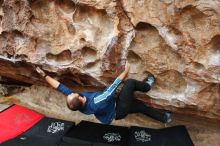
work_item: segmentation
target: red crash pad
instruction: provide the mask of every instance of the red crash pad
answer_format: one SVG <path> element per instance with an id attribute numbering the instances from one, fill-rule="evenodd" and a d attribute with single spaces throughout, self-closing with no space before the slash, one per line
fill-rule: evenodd
<path id="1" fill-rule="evenodd" d="M 20 134 L 24 132 L 30 128 L 44 117 L 42 115 L 38 113 L 21 106 L 17 105 L 15 105 L 0 113 L 0 143 L 1 143 L 7 140 L 14 138 Z"/>

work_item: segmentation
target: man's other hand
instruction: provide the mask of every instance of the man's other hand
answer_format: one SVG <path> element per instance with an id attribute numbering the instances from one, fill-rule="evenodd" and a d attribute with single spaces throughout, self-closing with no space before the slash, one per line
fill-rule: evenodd
<path id="1" fill-rule="evenodd" d="M 130 70 L 130 62 L 129 64 L 127 60 L 125 66 L 125 71 L 129 72 L 128 71 Z"/>
<path id="2" fill-rule="evenodd" d="M 47 76 L 46 75 L 46 74 L 41 68 L 37 67 L 36 68 L 37 73 L 38 73 L 43 77 Z"/>

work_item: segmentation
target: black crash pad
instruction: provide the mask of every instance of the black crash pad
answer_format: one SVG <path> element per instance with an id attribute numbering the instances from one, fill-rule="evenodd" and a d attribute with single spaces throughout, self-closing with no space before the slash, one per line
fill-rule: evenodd
<path id="1" fill-rule="evenodd" d="M 64 137 L 65 141 L 63 141 L 57 146 L 79 146 L 77 145 L 82 146 L 116 146 L 118 145 L 114 145 L 106 143 L 92 142 L 87 141 L 76 138 L 70 137 L 72 138 L 65 138 Z"/>
<path id="2" fill-rule="evenodd" d="M 92 146 L 92 142 L 87 142 L 89 141 L 82 140 L 75 138 L 68 138 L 66 139 L 64 140 L 66 141 L 62 141 L 58 146 Z"/>
<path id="3" fill-rule="evenodd" d="M 56 140 L 55 142 L 53 138 L 47 138 L 39 136 L 19 136 L 11 140 L 5 142 L 1 144 L 0 145 L 1 146 L 56 146 L 56 142 L 57 144 Z"/>
<path id="4" fill-rule="evenodd" d="M 51 118 L 45 117 L 31 128 L 29 130 L 22 134 L 22 135 L 27 136 L 35 136 L 50 137 L 56 139 L 61 139 L 61 138 L 70 128 L 75 126 L 75 124 L 76 123 L 67 121 Z"/>
<path id="5" fill-rule="evenodd" d="M 128 146 L 161 146 L 157 144 L 159 143 L 158 139 L 159 135 L 158 134 L 158 130 L 156 129 L 147 128 L 137 127 L 131 127 L 129 130 Z"/>
<path id="6" fill-rule="evenodd" d="M 186 126 L 173 126 L 175 127 L 171 127 L 162 129 L 154 129 L 138 127 L 131 127 L 129 130 L 128 146 L 194 146 L 190 137 L 185 127 Z"/>
<path id="7" fill-rule="evenodd" d="M 73 137 L 73 140 L 77 139 L 82 140 L 87 142 L 91 142 L 94 145 L 105 146 L 127 146 L 128 130 L 128 128 L 126 127 L 117 126 L 109 125 L 104 125 L 102 124 L 85 121 L 81 121 L 79 124 L 72 128 L 64 135 L 63 140 L 64 141 L 70 141 Z"/>
<path id="8" fill-rule="evenodd" d="M 167 128 L 161 129 L 160 130 L 159 136 L 161 137 L 162 146 L 194 146 L 194 145 L 187 130 L 185 126 L 181 125 L 180 126 L 176 126 Z"/>

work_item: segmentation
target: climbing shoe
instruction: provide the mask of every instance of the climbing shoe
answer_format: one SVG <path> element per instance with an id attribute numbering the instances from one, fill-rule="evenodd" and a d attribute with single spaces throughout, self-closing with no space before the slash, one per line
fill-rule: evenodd
<path id="1" fill-rule="evenodd" d="M 145 78 L 146 81 L 145 82 L 152 87 L 153 83 L 155 82 L 155 78 L 153 74 L 149 73 L 146 79 Z"/>

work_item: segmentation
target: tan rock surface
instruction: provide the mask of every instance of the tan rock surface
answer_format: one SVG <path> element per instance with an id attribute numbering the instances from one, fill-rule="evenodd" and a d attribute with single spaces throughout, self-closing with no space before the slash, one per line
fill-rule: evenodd
<path id="1" fill-rule="evenodd" d="M 131 63 L 131 69 L 129 77 L 141 80 L 146 76 L 148 72 L 155 74 L 157 80 L 152 90 L 146 94 L 138 94 L 138 98 L 155 107 L 174 111 L 174 112 L 191 114 L 220 120 L 220 4 L 220 0 L 184 0 L 180 1 L 168 0 L 122 0 L 118 1 L 112 0 L 38 0 L 0 0 L 0 75 L 12 78 L 29 83 L 41 85 L 46 83 L 33 71 L 33 65 L 39 65 L 51 75 L 69 84 L 73 81 L 75 86 L 80 85 L 81 90 L 86 87 L 101 90 L 112 81 L 120 72 L 123 67 L 126 59 Z"/>

